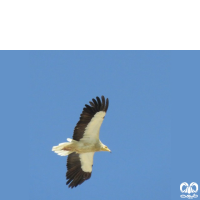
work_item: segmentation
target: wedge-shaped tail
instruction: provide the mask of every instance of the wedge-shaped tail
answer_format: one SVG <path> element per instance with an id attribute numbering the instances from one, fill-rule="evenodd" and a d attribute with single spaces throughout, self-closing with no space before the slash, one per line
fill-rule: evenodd
<path id="1" fill-rule="evenodd" d="M 71 153 L 73 152 L 64 150 L 62 150 L 71 144 L 72 139 L 68 138 L 67 137 L 67 141 L 69 142 L 61 143 L 57 146 L 53 146 L 52 151 L 53 151 L 59 155 L 62 156 L 66 156 L 70 154 Z"/>

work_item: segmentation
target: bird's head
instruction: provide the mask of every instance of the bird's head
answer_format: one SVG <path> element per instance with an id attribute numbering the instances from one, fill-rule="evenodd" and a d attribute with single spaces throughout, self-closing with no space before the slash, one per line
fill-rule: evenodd
<path id="1" fill-rule="evenodd" d="M 106 145 L 102 145 L 101 150 L 102 151 L 106 151 L 111 152 L 111 151 Z"/>

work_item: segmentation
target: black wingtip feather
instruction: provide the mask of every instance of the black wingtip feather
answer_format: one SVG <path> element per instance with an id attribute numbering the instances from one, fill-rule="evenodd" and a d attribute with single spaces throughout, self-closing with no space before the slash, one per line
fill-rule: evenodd
<path id="1" fill-rule="evenodd" d="M 109 104 L 109 101 L 107 97 L 106 102 L 105 112 L 107 112 Z"/>
<path id="2" fill-rule="evenodd" d="M 101 96 L 102 102 L 101 106 L 101 110 L 103 110 L 105 105 L 105 97 L 103 96 Z"/>
<path id="3" fill-rule="evenodd" d="M 94 103 L 90 101 L 91 102 L 89 102 L 92 107 L 95 107 Z"/>
<path id="4" fill-rule="evenodd" d="M 98 110 L 102 109 L 101 108 L 101 101 L 99 97 L 98 96 L 96 97 L 98 104 Z"/>

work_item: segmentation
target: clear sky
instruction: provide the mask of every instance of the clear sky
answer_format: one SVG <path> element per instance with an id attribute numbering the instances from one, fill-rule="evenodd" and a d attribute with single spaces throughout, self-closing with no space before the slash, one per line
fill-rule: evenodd
<path id="1" fill-rule="evenodd" d="M 85 199 L 89 200 L 128 199 L 146 200 L 150 199 L 159 200 L 180 199 L 180 192 L 179 187 L 182 182 L 196 182 L 200 185 L 199 162 L 199 121 L 199 91 L 200 53 L 191 51 L 47 51 L 5 51 L 0 53 L 4 69 L 2 75 L 3 91 L 6 95 L 2 97 L 3 106 L 2 110 L 5 111 L 3 127 L 5 134 L 4 143 L 2 147 L 10 156 L 1 155 L 8 165 L 2 166 L 3 172 L 2 179 L 6 188 L 1 195 L 4 199 L 15 199 L 17 195 L 21 199 L 38 200 L 56 200 L 61 199 L 76 200 Z M 93 98 L 103 95 L 109 99 L 110 103 L 107 114 L 100 129 L 100 140 L 111 149 L 113 153 L 103 152 L 95 153 L 92 175 L 90 179 L 74 189 L 69 189 L 66 185 L 66 157 L 61 157 L 51 151 L 52 147 L 72 137 L 73 131 L 84 106 Z"/>

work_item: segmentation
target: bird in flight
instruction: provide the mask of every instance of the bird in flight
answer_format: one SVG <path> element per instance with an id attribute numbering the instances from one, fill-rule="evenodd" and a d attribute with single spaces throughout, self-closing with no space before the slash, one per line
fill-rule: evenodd
<path id="1" fill-rule="evenodd" d="M 52 150 L 56 153 L 61 156 L 68 156 L 67 161 L 67 168 L 66 177 L 67 181 L 66 183 L 70 189 L 71 188 L 76 187 L 81 184 L 86 180 L 87 180 L 91 177 L 93 162 L 93 157 L 95 152 L 104 151 L 112 152 L 109 148 L 100 141 L 99 136 L 100 128 L 104 118 L 108 109 L 109 101 L 107 97 L 106 101 L 104 96 L 101 96 L 101 101 L 99 97 L 97 97 L 88 103 L 91 105 L 86 104 L 80 116 L 80 118 L 74 130 L 73 139 L 67 138 L 67 142 L 61 143 L 57 146 L 53 146 Z"/>

